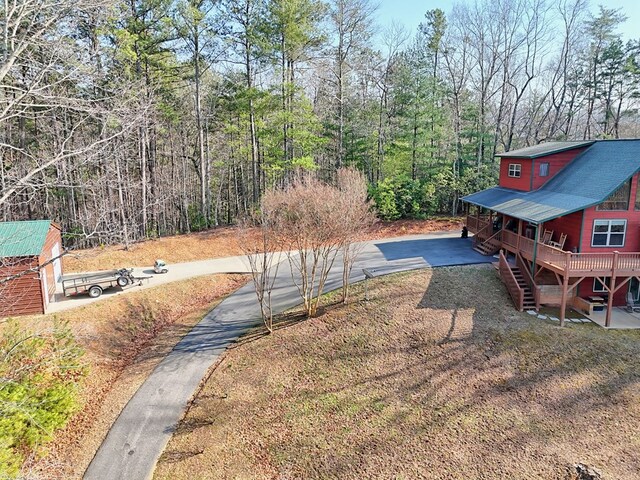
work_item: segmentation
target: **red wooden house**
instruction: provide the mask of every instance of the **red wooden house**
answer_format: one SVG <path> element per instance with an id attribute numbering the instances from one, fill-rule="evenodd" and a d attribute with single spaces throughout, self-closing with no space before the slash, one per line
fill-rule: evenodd
<path id="1" fill-rule="evenodd" d="M 586 311 L 606 307 L 606 326 L 610 325 L 612 306 L 626 305 L 629 293 L 634 301 L 640 301 L 640 140 L 604 140 L 575 142 L 550 142 L 498 155 L 501 161 L 499 186 L 462 198 L 467 204 L 467 227 L 475 236 L 476 248 L 486 254 L 500 253 L 500 274 L 518 308 L 539 308 L 541 304 L 560 305 L 563 325 L 567 304 Z M 506 261 L 513 255 L 513 262 Z"/>
<path id="2" fill-rule="evenodd" d="M 51 221 L 0 222 L 0 317 L 29 314 L 45 313 L 47 306 L 55 294 L 56 283 L 62 275 L 62 264 L 61 260 L 62 248 L 60 227 Z"/>

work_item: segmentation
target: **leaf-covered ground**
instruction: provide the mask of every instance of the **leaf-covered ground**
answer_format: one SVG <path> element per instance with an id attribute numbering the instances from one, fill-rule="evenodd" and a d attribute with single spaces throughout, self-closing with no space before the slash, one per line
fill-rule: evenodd
<path id="1" fill-rule="evenodd" d="M 295 314 L 288 314 L 285 326 L 269 337 L 254 331 L 229 352 L 203 387 L 166 450 L 155 472 L 155 479 L 302 478 L 557 479 L 570 479 L 573 464 L 582 463 L 599 468 L 607 479 L 640 479 L 640 333 L 629 331 L 607 331 L 594 325 L 572 325 L 566 328 L 515 311 L 493 269 L 485 266 L 436 269 L 378 279 L 370 289 L 371 302 L 361 302 L 361 289 L 349 306 L 334 305 L 318 318 L 296 322 Z"/>
<path id="2" fill-rule="evenodd" d="M 86 352 L 83 360 L 90 372 L 81 385 L 81 410 L 74 415 L 66 428 L 56 433 L 53 442 L 47 446 L 48 454 L 24 466 L 27 477 L 65 480 L 81 477 L 114 420 L 124 406 L 153 369 L 181 338 L 211 309 L 224 297 L 249 280 L 244 275 L 211 275 L 137 291 L 57 314 L 17 318 L 18 323 L 25 328 L 48 331 L 56 320 L 67 323 L 78 342 Z"/>

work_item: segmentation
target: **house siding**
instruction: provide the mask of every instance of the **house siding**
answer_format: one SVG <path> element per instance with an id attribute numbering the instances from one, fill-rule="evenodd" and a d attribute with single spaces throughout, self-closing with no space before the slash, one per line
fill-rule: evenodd
<path id="1" fill-rule="evenodd" d="M 562 233 L 567 234 L 567 238 L 564 245 L 563 250 L 568 251 L 572 251 L 575 247 L 576 251 L 580 246 L 581 233 L 583 221 L 583 211 L 579 211 L 550 221 L 543 224 L 542 231 L 545 229 L 554 231 L 553 240 L 558 241 Z"/>
<path id="2" fill-rule="evenodd" d="M 637 190 L 637 173 L 632 180 L 629 206 L 628 210 L 622 211 L 600 211 L 596 210 L 596 205 L 585 210 L 583 236 L 580 251 L 584 253 L 601 253 L 609 251 L 630 252 L 640 252 L 640 211 L 635 211 L 635 201 Z M 596 219 L 618 219 L 627 221 L 627 225 L 624 246 L 620 247 L 591 247 L 593 224 Z"/>
<path id="3" fill-rule="evenodd" d="M 532 181 L 533 191 L 541 187 L 558 173 L 568 164 L 581 153 L 585 151 L 587 147 L 583 147 L 554 154 L 542 157 L 536 158 L 534 162 L 532 177 Z M 539 167 L 541 163 L 549 163 L 549 175 L 544 177 L 539 176 Z"/>
<path id="4" fill-rule="evenodd" d="M 38 261 L 37 257 L 28 257 L 24 258 L 7 258 L 2 260 L 3 264 L 0 268 L 0 278 L 4 278 L 16 275 L 23 274 L 18 277 L 4 284 L 0 288 L 0 317 L 44 313 L 41 280 L 37 271 Z M 31 269 L 35 271 L 28 271 Z"/>
<path id="5" fill-rule="evenodd" d="M 581 284 L 578 287 L 578 295 L 584 298 L 591 296 L 601 296 L 606 295 L 606 293 L 593 291 L 594 279 L 590 277 L 583 280 Z M 615 293 L 613 303 L 614 306 L 624 306 L 626 303 L 626 294 L 628 290 L 628 283 L 621 288 Z"/>
<path id="6" fill-rule="evenodd" d="M 53 224 L 50 227 L 43 249 L 39 258 L 39 265 L 41 266 L 45 265 L 41 270 L 41 277 L 46 276 L 47 295 L 49 300 L 52 300 L 54 296 L 56 287 L 56 282 L 53 263 L 46 264 L 53 259 L 52 252 L 56 245 L 60 246 L 58 251 L 62 252 L 61 239 L 61 233 L 58 227 Z M 42 279 L 43 287 L 44 290 L 44 279 Z"/>
<path id="7" fill-rule="evenodd" d="M 541 187 L 558 173 L 568 164 L 580 154 L 585 151 L 588 147 L 582 147 L 532 159 L 507 157 L 502 157 L 500 167 L 500 180 L 499 185 L 505 188 L 509 188 L 522 191 L 528 191 L 535 190 Z M 509 164 L 520 164 L 522 168 L 522 173 L 520 178 L 513 178 L 508 176 Z M 549 163 L 549 175 L 542 177 L 539 174 L 540 163 Z"/>
<path id="8" fill-rule="evenodd" d="M 528 191 L 531 189 L 532 169 L 532 161 L 528 159 L 502 157 L 500 167 L 500 186 L 506 188 L 524 191 Z M 521 165 L 521 177 L 517 178 L 509 177 L 508 174 L 510 164 L 517 164 Z"/>
<path id="9" fill-rule="evenodd" d="M 635 202 L 638 185 L 637 173 L 632 180 L 629 206 L 628 210 L 622 211 L 597 211 L 596 206 L 588 208 L 584 212 L 584 224 L 580 251 L 584 253 L 601 253 L 617 251 L 622 252 L 640 252 L 640 211 L 635 211 Z M 615 219 L 627 221 L 625 240 L 624 246 L 620 247 L 591 247 L 594 221 L 598 219 Z M 593 281 L 587 278 L 579 287 L 580 296 L 599 295 L 593 292 Z M 626 302 L 626 297 L 627 287 L 623 287 L 614 295 L 614 305 L 624 305 Z"/>

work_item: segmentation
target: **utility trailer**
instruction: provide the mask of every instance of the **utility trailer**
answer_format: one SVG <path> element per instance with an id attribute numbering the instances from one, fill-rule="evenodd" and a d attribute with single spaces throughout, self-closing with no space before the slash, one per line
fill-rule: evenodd
<path id="1" fill-rule="evenodd" d="M 98 298 L 106 289 L 118 286 L 121 288 L 138 281 L 142 284 L 141 279 L 137 279 L 132 275 L 133 269 L 124 269 L 98 272 L 66 279 L 62 280 L 62 287 L 65 296 L 71 296 L 86 293 L 92 298 Z"/>

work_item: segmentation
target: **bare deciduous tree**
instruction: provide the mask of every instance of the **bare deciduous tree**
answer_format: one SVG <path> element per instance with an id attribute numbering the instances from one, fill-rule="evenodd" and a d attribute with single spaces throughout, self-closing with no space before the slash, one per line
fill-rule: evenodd
<path id="1" fill-rule="evenodd" d="M 260 307 L 262 319 L 269 333 L 273 332 L 272 292 L 279 268 L 281 244 L 276 228 L 276 219 L 273 211 L 263 208 L 258 212 L 244 218 L 240 223 L 240 245 L 247 258 L 250 267 L 252 280 Z"/>
<path id="2" fill-rule="evenodd" d="M 316 315 L 329 274 L 338 257 L 342 252 L 343 280 L 343 300 L 348 300 L 349 278 L 354 263 L 362 246 L 354 242 L 375 220 L 375 216 L 367 199 L 367 188 L 363 174 L 352 168 L 338 170 L 337 186 L 322 182 L 309 174 L 299 174 L 289 187 L 268 191 L 263 200 L 263 213 L 270 220 L 288 259 L 293 279 L 298 289 L 308 316 Z"/>
<path id="3" fill-rule="evenodd" d="M 341 246 L 343 269 L 343 280 L 342 295 L 344 304 L 348 301 L 349 296 L 350 276 L 355 262 L 364 247 L 363 243 L 356 241 L 376 222 L 376 216 L 373 209 L 373 203 L 367 199 L 367 183 L 363 174 L 355 168 L 343 168 L 337 171 L 337 187 L 339 191 L 340 210 L 341 214 L 338 233 L 341 238 Z"/>
<path id="4" fill-rule="evenodd" d="M 291 270 L 293 280 L 303 301 L 305 311 L 310 318 L 316 315 L 327 278 L 333 266 L 341 246 L 338 218 L 342 215 L 339 210 L 340 196 L 336 188 L 322 182 L 308 174 L 299 174 L 288 187 L 278 190 L 272 190 L 265 193 L 262 207 L 273 216 L 276 230 L 282 241 Z"/>

